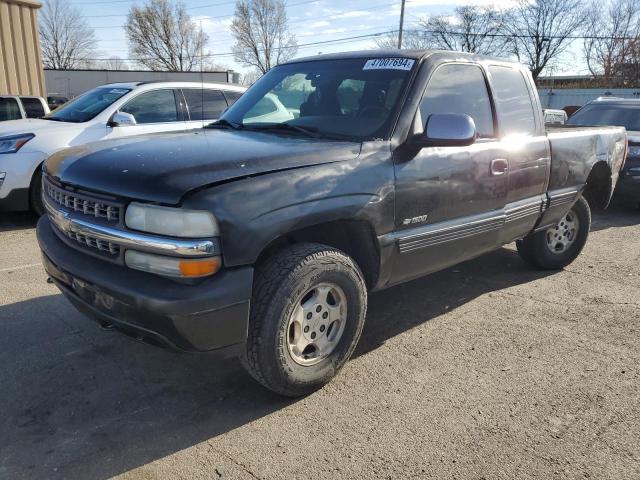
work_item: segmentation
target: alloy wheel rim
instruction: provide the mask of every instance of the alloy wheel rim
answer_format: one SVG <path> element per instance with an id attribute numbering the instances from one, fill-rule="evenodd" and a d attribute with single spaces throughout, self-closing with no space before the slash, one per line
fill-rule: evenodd
<path id="1" fill-rule="evenodd" d="M 344 332 L 347 315 L 347 302 L 345 293 L 338 285 L 331 283 L 322 283 L 308 289 L 297 301 L 294 309 L 288 320 L 286 333 L 288 351 L 293 361 L 302 366 L 309 366 L 317 364 L 329 356 L 336 348 Z"/>
<path id="2" fill-rule="evenodd" d="M 578 233 L 580 224 L 578 217 L 575 212 L 571 209 L 556 226 L 547 230 L 546 235 L 546 243 L 549 250 L 555 254 L 561 254 L 567 251 L 575 241 Z"/>

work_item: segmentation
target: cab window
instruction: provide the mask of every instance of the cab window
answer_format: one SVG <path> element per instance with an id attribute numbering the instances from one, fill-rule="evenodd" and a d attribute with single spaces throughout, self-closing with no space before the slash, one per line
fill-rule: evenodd
<path id="1" fill-rule="evenodd" d="M 45 111 L 41 101 L 37 98 L 21 97 L 20 99 L 23 105 L 27 118 L 41 118 L 45 115 Z"/>
<path id="2" fill-rule="evenodd" d="M 162 89 L 143 93 L 137 96 L 123 106 L 119 111 L 133 115 L 138 124 L 163 123 L 178 121 L 178 110 L 173 89 Z"/>
<path id="3" fill-rule="evenodd" d="M 466 64 L 448 64 L 440 67 L 436 70 L 429 81 L 420 105 L 420 113 L 424 127 L 430 115 L 448 113 L 469 115 L 475 122 L 478 138 L 494 138 L 494 122 L 491 104 L 483 71 L 479 66 Z"/>
<path id="4" fill-rule="evenodd" d="M 190 120 L 214 120 L 218 118 L 227 107 L 227 103 L 224 96 L 221 91 L 208 89 L 182 89 L 188 108 Z"/>
<path id="5" fill-rule="evenodd" d="M 21 112 L 18 104 L 16 99 L 12 98 L 0 97 L 0 121 L 10 120 L 21 119 Z"/>

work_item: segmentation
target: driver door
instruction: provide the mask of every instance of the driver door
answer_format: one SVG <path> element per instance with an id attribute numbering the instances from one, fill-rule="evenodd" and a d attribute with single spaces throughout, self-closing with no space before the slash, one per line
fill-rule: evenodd
<path id="1" fill-rule="evenodd" d="M 442 269 L 495 248 L 499 240 L 499 231 L 504 222 L 504 209 L 507 192 L 507 153 L 496 136 L 494 113 L 488 90 L 485 72 L 479 65 L 470 63 L 452 63 L 439 66 L 430 77 L 416 116 L 414 131 L 422 132 L 429 115 L 436 113 L 468 114 L 474 120 L 478 137 L 473 145 L 465 147 L 401 147 L 395 161 L 396 189 L 396 233 L 398 250 L 390 283 L 397 283 Z"/>

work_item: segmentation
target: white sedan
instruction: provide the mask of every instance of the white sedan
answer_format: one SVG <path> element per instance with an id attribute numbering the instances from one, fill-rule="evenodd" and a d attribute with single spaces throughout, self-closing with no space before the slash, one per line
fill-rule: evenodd
<path id="1" fill-rule="evenodd" d="M 40 167 L 45 159 L 58 150 L 95 141 L 155 132 L 174 131 L 199 128 L 214 120 L 247 89 L 227 84 L 188 82 L 134 82 L 104 85 L 89 91 L 62 106 L 42 119 L 29 119 L 0 122 L 0 211 L 33 210 L 42 214 Z"/>

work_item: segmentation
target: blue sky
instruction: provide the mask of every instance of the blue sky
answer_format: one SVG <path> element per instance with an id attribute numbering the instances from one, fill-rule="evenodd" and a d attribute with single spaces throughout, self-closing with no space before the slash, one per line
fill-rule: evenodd
<path id="1" fill-rule="evenodd" d="M 325 45 L 303 46 L 308 43 L 338 40 L 342 38 L 373 34 L 398 28 L 401 0 L 288 0 L 287 5 L 290 29 L 296 36 L 300 46 L 298 56 L 371 48 L 375 44 L 372 38 L 344 41 Z M 139 0 L 71 0 L 71 4 L 79 9 L 88 22 L 96 31 L 100 58 L 115 56 L 128 58 L 127 44 L 122 26 L 130 6 L 144 4 Z M 209 37 L 209 52 L 218 55 L 214 59 L 216 64 L 239 71 L 245 71 L 229 54 L 233 41 L 228 29 L 233 16 L 235 0 L 189 0 L 183 2 L 192 18 L 199 22 Z M 495 5 L 503 8 L 509 6 L 512 0 L 451 0 L 445 4 L 440 0 L 407 0 L 405 15 L 405 28 L 415 28 L 419 19 L 429 15 L 451 13 L 455 6 L 461 4 Z M 567 65 L 573 62 L 570 55 L 566 67 L 557 69 L 557 73 L 564 72 L 579 73 L 579 69 Z"/>

